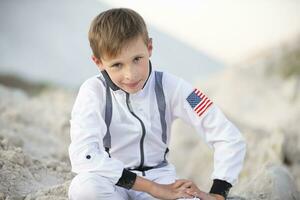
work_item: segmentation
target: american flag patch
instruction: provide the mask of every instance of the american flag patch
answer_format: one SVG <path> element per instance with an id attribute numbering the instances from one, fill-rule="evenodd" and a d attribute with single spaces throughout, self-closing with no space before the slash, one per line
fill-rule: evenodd
<path id="1" fill-rule="evenodd" d="M 187 97 L 186 101 L 187 100 L 189 104 L 197 114 L 199 116 L 201 116 L 213 103 L 207 96 L 197 89 L 196 89 Z"/>

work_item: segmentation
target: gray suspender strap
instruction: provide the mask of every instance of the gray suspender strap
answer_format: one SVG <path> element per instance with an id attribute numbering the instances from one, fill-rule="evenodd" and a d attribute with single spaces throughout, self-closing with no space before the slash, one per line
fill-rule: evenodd
<path id="1" fill-rule="evenodd" d="M 106 99 L 105 116 L 105 121 L 107 129 L 107 131 L 103 139 L 103 146 L 108 153 L 110 157 L 109 150 L 111 147 L 111 142 L 110 125 L 112 117 L 112 101 L 110 89 L 107 83 L 106 85 Z"/>
<path id="2" fill-rule="evenodd" d="M 167 143 L 167 132 L 166 113 L 166 103 L 165 98 L 162 81 L 163 76 L 163 72 L 161 72 L 155 71 L 155 89 L 157 104 L 159 110 L 160 118 L 162 133 L 162 140 L 166 145 Z M 163 163 L 167 163 L 166 156 L 169 151 L 169 150 L 167 147 L 164 155 L 164 159 Z"/>
<path id="3" fill-rule="evenodd" d="M 109 158 L 110 156 L 109 150 L 111 147 L 111 138 L 110 129 L 109 129 L 112 117 L 112 101 L 111 94 L 109 86 L 106 82 L 105 80 L 101 79 L 101 77 L 97 77 L 103 84 L 105 86 L 106 90 L 106 98 L 105 115 L 105 122 L 107 129 L 106 133 L 103 139 L 103 145 L 105 149 L 105 151 L 109 154 Z"/>
<path id="4" fill-rule="evenodd" d="M 164 73 L 155 71 L 155 90 L 157 103 L 159 111 L 160 117 L 161 126 L 162 130 L 162 140 L 166 145 L 167 141 L 167 132 L 166 134 L 167 128 L 166 121 L 165 117 L 166 107 L 165 97 L 163 89 L 162 80 L 163 74 Z"/>

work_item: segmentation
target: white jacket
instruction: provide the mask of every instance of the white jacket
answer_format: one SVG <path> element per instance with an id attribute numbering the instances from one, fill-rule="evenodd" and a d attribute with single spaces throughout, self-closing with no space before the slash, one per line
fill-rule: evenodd
<path id="1" fill-rule="evenodd" d="M 245 154 L 245 143 L 239 131 L 223 114 L 218 107 L 202 94 L 198 94 L 202 102 L 207 100 L 207 106 L 201 109 L 193 109 L 197 97 L 192 93 L 198 93 L 192 85 L 183 80 L 165 72 L 151 71 L 147 81 L 143 89 L 135 94 L 127 94 L 122 90 L 117 88 L 104 73 L 93 77 L 84 82 L 81 86 L 72 111 L 71 124 L 71 143 L 69 149 L 72 171 L 77 173 L 94 171 L 109 179 L 113 184 L 117 183 L 121 176 L 124 168 L 136 168 L 144 166 L 158 166 L 166 162 L 165 155 L 169 143 L 171 123 L 178 118 L 193 126 L 206 142 L 214 148 L 214 170 L 211 178 L 223 180 L 231 184 L 235 183 L 242 166 Z M 111 96 L 111 107 L 107 106 L 108 96 Z M 111 123 L 109 117 L 104 116 L 111 112 Z M 109 148 L 109 153 L 105 150 L 104 145 Z"/>

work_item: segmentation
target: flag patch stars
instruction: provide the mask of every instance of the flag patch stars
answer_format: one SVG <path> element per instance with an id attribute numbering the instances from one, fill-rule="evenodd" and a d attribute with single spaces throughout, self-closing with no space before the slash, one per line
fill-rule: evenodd
<path id="1" fill-rule="evenodd" d="M 213 103 L 207 96 L 197 89 L 195 89 L 186 99 L 190 106 L 191 106 L 198 116 L 201 116 Z"/>

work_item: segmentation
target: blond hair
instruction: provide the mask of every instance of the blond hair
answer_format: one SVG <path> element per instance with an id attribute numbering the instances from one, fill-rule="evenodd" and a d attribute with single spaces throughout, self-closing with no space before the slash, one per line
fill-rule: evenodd
<path id="1" fill-rule="evenodd" d="M 141 35 L 146 45 L 148 44 L 149 38 L 147 28 L 145 23 L 142 17 L 136 12 L 130 9 L 124 8 L 117 8 L 104 11 L 94 18 L 91 24 L 88 35 L 90 46 L 92 50 L 95 57 L 99 59 L 104 57 L 112 58 L 118 55 L 126 43 L 131 41 Z"/>

